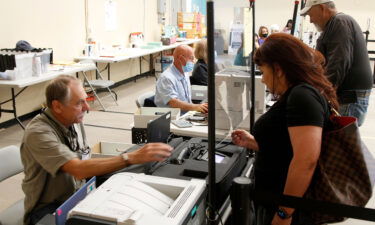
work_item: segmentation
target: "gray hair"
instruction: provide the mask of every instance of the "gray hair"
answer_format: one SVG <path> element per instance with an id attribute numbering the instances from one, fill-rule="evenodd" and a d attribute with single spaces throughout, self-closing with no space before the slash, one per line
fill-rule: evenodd
<path id="1" fill-rule="evenodd" d="M 335 3 L 332 1 L 325 3 L 326 6 L 331 9 L 336 9 Z"/>
<path id="2" fill-rule="evenodd" d="M 46 88 L 46 93 L 45 91 L 47 107 L 51 108 L 52 107 L 52 103 L 55 99 L 65 105 L 70 99 L 70 88 L 68 88 L 69 84 L 72 82 L 78 82 L 80 81 L 76 78 L 72 76 L 66 75 L 61 75 L 51 81 Z"/>

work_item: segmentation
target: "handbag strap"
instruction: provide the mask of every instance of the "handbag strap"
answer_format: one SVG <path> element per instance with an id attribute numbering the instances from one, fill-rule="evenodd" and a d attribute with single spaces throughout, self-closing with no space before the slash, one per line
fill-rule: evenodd
<path id="1" fill-rule="evenodd" d="M 327 100 L 328 106 L 331 113 L 330 118 L 335 117 L 341 116 L 339 112 L 334 108 L 331 102 L 332 101 Z"/>
<path id="2" fill-rule="evenodd" d="M 263 204 L 278 205 L 314 212 L 318 212 L 324 214 L 328 214 L 341 217 L 347 217 L 364 220 L 371 221 L 375 221 L 375 209 L 368 208 L 341 204 L 322 201 L 304 198 L 286 195 L 282 195 L 262 190 L 254 190 L 254 188 L 250 188 L 250 200 L 253 200 L 258 203 Z"/>

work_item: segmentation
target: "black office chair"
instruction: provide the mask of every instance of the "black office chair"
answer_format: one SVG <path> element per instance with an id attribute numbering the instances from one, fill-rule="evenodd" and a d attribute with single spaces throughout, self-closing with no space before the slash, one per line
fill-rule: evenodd
<path id="1" fill-rule="evenodd" d="M 136 99 L 136 105 L 139 107 L 137 108 L 144 107 L 157 107 L 154 102 L 155 94 L 156 93 L 152 91 L 143 94 Z"/>
<path id="2" fill-rule="evenodd" d="M 155 103 L 154 104 L 155 95 L 154 95 L 150 97 L 145 99 L 144 103 L 144 107 L 157 107 Z"/>

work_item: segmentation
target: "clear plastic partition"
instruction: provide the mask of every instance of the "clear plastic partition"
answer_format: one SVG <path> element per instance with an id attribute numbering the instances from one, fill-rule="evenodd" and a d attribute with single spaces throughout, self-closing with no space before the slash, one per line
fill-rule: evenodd
<path id="1" fill-rule="evenodd" d="M 215 78 L 215 115 L 216 139 L 220 141 L 231 140 L 231 134 L 233 130 L 240 129 L 250 131 L 251 88 L 251 75 L 250 68 L 245 66 L 230 66 L 216 73 Z M 255 75 L 255 120 L 261 116 L 266 111 L 266 86 L 261 81 L 261 75 Z"/>
<path id="2" fill-rule="evenodd" d="M 228 67 L 215 74 L 215 114 L 216 138 L 221 140 L 224 139 L 230 139 L 231 132 L 236 129 L 241 129 L 250 130 L 250 124 L 250 76 L 247 67 Z"/>

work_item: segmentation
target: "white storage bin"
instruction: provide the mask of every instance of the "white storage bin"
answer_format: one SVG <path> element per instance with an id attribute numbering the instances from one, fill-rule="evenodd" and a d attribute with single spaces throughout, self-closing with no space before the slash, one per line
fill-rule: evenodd
<path id="1" fill-rule="evenodd" d="M 16 66 L 15 75 L 14 79 L 16 80 L 21 79 L 28 78 L 32 77 L 33 73 L 33 58 L 35 54 L 36 53 L 23 53 L 19 54 L 16 54 L 15 56 Z"/>
<path id="2" fill-rule="evenodd" d="M 171 120 L 178 120 L 181 112 L 179 108 L 168 108 L 148 107 L 140 107 L 134 114 L 134 127 L 137 128 L 147 128 L 147 125 L 150 120 L 153 120 L 159 117 L 161 113 L 165 113 L 171 111 Z"/>
<path id="3" fill-rule="evenodd" d="M 119 155 L 121 153 L 131 147 L 135 145 L 133 144 L 128 143 L 112 142 L 98 142 L 100 143 L 96 143 L 92 148 L 91 156 L 92 158 L 105 157 L 110 157 Z"/>

